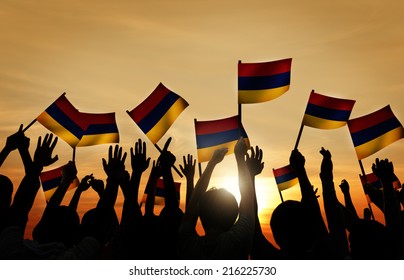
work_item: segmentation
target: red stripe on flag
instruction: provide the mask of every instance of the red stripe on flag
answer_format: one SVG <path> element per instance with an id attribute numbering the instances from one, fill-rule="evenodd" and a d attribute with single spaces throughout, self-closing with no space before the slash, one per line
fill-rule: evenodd
<path id="1" fill-rule="evenodd" d="M 196 135 L 212 134 L 240 128 L 239 127 L 239 120 L 238 116 L 234 116 L 225 119 L 206 121 L 197 121 L 195 124 L 195 129 Z"/>
<path id="2" fill-rule="evenodd" d="M 273 169 L 274 176 L 277 177 L 282 176 L 286 174 L 288 174 L 292 172 L 294 172 L 294 171 L 290 165 L 277 169 Z"/>
<path id="3" fill-rule="evenodd" d="M 129 114 L 133 120 L 137 123 L 139 122 L 153 110 L 163 99 L 167 94 L 171 91 L 165 87 L 161 82 L 157 87 L 144 101 L 131 111 L 130 110 Z"/>
<path id="4" fill-rule="evenodd" d="M 389 105 L 388 105 L 383 108 L 377 111 L 361 117 L 353 119 L 350 119 L 348 122 L 349 132 L 354 133 L 363 130 L 381 123 L 387 120 L 395 117 Z"/>
<path id="5" fill-rule="evenodd" d="M 269 76 L 279 74 L 291 71 L 291 64 L 292 58 L 285 59 L 276 61 L 267 62 L 251 63 L 238 63 L 238 77 L 242 77 Z"/>
<path id="6" fill-rule="evenodd" d="M 40 175 L 41 182 L 45 182 L 56 178 L 61 176 L 62 172 L 62 170 L 64 167 L 65 166 L 61 166 L 61 167 L 51 170 L 43 172 Z"/>
<path id="7" fill-rule="evenodd" d="M 342 110 L 351 111 L 355 103 L 355 100 L 343 99 L 331 97 L 319 94 L 315 92 L 312 92 L 309 98 L 309 99 L 308 103 L 327 108 L 337 110 Z"/>

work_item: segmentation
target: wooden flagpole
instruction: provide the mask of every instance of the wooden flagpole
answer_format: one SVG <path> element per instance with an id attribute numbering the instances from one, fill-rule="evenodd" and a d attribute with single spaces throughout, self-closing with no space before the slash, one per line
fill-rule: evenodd
<path id="1" fill-rule="evenodd" d="M 358 160 L 361 170 L 364 180 L 364 185 L 366 186 L 368 184 L 366 174 L 361 160 Z M 371 205 L 368 201 L 368 205 L 371 215 L 372 219 L 375 220 Z M 363 189 L 366 196 L 367 194 L 365 190 L 365 188 L 363 185 Z"/>
<path id="2" fill-rule="evenodd" d="M 203 176 L 202 175 L 202 168 L 201 161 L 200 163 L 198 158 L 198 165 L 199 173 L 199 177 Z M 194 118 L 194 126 L 196 129 L 196 124 L 197 120 L 198 119 Z"/>
<path id="3" fill-rule="evenodd" d="M 72 161 L 75 162 L 76 152 L 76 147 L 73 147 L 73 152 Z"/>
<path id="4" fill-rule="evenodd" d="M 296 150 L 299 144 L 302 133 L 303 132 L 304 124 L 302 123 L 300 128 L 296 142 L 294 148 L 294 150 Z"/>

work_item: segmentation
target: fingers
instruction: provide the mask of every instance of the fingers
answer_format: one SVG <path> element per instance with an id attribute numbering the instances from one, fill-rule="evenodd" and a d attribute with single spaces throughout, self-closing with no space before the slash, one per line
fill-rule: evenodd
<path id="1" fill-rule="evenodd" d="M 173 138 L 169 137 L 164 146 L 163 151 L 167 151 L 169 146 L 172 139 Z"/>

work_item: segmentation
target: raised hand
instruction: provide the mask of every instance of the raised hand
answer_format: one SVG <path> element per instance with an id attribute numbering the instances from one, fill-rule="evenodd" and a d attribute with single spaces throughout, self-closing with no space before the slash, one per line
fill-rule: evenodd
<path id="1" fill-rule="evenodd" d="M 216 150 L 215 150 L 213 154 L 211 159 L 210 159 L 209 163 L 216 164 L 220 163 L 224 158 L 228 151 L 228 148 L 221 148 Z"/>
<path id="2" fill-rule="evenodd" d="M 21 124 L 18 131 L 15 133 L 9 136 L 7 139 L 5 148 L 10 151 L 14 150 L 22 146 L 22 145 L 26 147 L 27 143 L 27 139 L 28 141 L 28 146 L 29 144 L 29 140 L 24 134 L 23 129 L 23 125 Z"/>
<path id="3" fill-rule="evenodd" d="M 247 154 L 248 148 L 243 137 L 240 137 L 235 146 L 234 149 L 235 156 L 241 158 L 239 157 L 243 157 Z"/>
<path id="4" fill-rule="evenodd" d="M 395 174 L 394 173 L 394 168 L 393 163 L 388 160 L 389 159 L 380 160 L 377 158 L 375 162 L 372 166 L 372 170 L 375 175 L 382 181 L 386 181 L 391 183 L 397 180 L 397 178 Z"/>
<path id="5" fill-rule="evenodd" d="M 38 167 L 42 170 L 43 166 L 48 166 L 52 164 L 58 160 L 58 156 L 56 154 L 53 158 L 52 155 L 53 151 L 57 143 L 58 139 L 58 137 L 53 138 L 53 134 L 47 134 L 42 142 L 41 137 L 39 137 L 37 147 L 34 156 L 34 163 L 38 165 Z"/>
<path id="6" fill-rule="evenodd" d="M 143 143 L 141 139 L 137 139 L 139 140 L 135 143 L 135 149 L 131 148 L 130 150 L 131 154 L 131 164 L 133 172 L 137 172 L 141 173 L 145 171 L 148 167 L 150 162 L 150 158 L 151 157 L 147 158 L 146 153 L 146 144 L 144 141 Z"/>
<path id="7" fill-rule="evenodd" d="M 171 136 L 166 142 L 162 151 L 158 159 L 158 162 L 162 169 L 170 169 L 174 164 L 176 160 L 176 158 L 172 153 L 168 151 L 168 147 L 172 139 Z"/>
<path id="8" fill-rule="evenodd" d="M 194 161 L 192 155 L 188 154 L 187 157 L 183 156 L 183 160 L 184 164 L 182 166 L 180 163 L 180 168 L 182 173 L 183 173 L 187 180 L 193 179 L 194 177 L 195 172 L 196 158 Z"/>
<path id="9" fill-rule="evenodd" d="M 94 179 L 94 178 L 93 174 L 89 174 L 91 175 L 86 175 L 86 176 L 82 178 L 78 187 L 81 191 L 86 191 L 90 188 L 91 184 Z"/>
<path id="10" fill-rule="evenodd" d="M 304 170 L 305 166 L 305 157 L 297 150 L 299 149 L 294 149 L 296 150 L 293 150 L 289 159 L 290 165 L 296 172 L 303 170 Z"/>
<path id="11" fill-rule="evenodd" d="M 74 162 L 70 161 L 69 161 L 62 170 L 62 182 L 65 182 L 70 184 L 76 177 L 77 175 L 77 170 Z"/>
<path id="12" fill-rule="evenodd" d="M 90 184 L 94 191 L 96 191 L 100 198 L 103 194 L 104 190 L 104 182 L 102 180 L 93 178 L 90 182 Z"/>
<path id="13" fill-rule="evenodd" d="M 125 161 L 127 154 L 126 152 L 122 154 L 122 147 L 119 147 L 119 145 L 115 145 L 114 152 L 112 146 L 109 147 L 108 160 L 107 162 L 107 160 L 103 158 L 102 161 L 105 173 L 107 174 L 108 178 L 113 179 L 120 181 L 126 177 L 125 166 Z"/>
<path id="14" fill-rule="evenodd" d="M 263 152 L 257 145 L 254 152 L 254 148 L 252 147 L 250 148 L 251 156 L 247 153 L 246 162 L 251 175 L 251 176 L 255 176 L 261 173 L 264 167 L 264 162 L 262 162 L 263 156 Z"/>
<path id="15" fill-rule="evenodd" d="M 339 186 L 343 194 L 345 194 L 349 193 L 350 187 L 348 182 L 344 179 L 341 182 L 341 184 Z"/>
<path id="16" fill-rule="evenodd" d="M 325 179 L 332 180 L 333 178 L 333 172 L 332 174 L 333 168 L 333 164 L 331 158 L 331 153 L 327 150 L 326 150 L 322 147 L 320 151 L 320 152 L 323 156 L 323 159 L 321 165 L 321 171 L 320 175 L 321 179 Z"/>

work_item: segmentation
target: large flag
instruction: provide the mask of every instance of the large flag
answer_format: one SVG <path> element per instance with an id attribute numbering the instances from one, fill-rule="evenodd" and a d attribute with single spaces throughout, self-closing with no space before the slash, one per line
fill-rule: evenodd
<path id="1" fill-rule="evenodd" d="M 86 128 L 86 124 L 82 122 L 80 117 L 80 113 L 70 102 L 64 94 L 63 94 L 55 101 L 42 113 L 37 117 L 37 121 L 68 143 L 70 146 L 75 147 L 79 142 L 83 135 L 84 131 Z"/>
<path id="2" fill-rule="evenodd" d="M 158 205 L 164 204 L 165 192 L 165 187 L 163 179 L 158 179 L 157 182 L 155 192 L 155 204 Z M 178 200 L 180 200 L 180 192 L 181 182 L 174 182 L 175 186 L 176 194 Z M 151 192 L 147 189 L 146 189 L 142 198 L 142 203 L 146 203 L 147 195 L 151 194 L 149 193 Z"/>
<path id="3" fill-rule="evenodd" d="M 242 135 L 248 147 L 250 146 L 249 140 L 245 130 L 240 124 L 239 118 L 237 115 L 235 116 L 223 119 L 206 121 L 195 121 L 196 143 L 197 144 L 198 160 L 200 162 L 205 162 L 210 160 L 215 150 L 221 148 L 228 148 L 228 154 L 234 153 L 234 147 L 238 140 Z"/>
<path id="4" fill-rule="evenodd" d="M 130 111 L 127 111 L 129 115 L 150 140 L 155 145 L 167 131 L 181 113 L 189 104 L 180 96 L 170 90 L 160 83 L 154 91 L 139 105 Z"/>
<path id="5" fill-rule="evenodd" d="M 279 191 L 282 191 L 292 187 L 298 184 L 298 180 L 297 176 L 295 172 L 290 165 L 288 165 L 277 169 L 273 169 L 273 172 Z"/>
<path id="6" fill-rule="evenodd" d="M 238 104 L 265 102 L 276 98 L 288 91 L 290 86 L 291 64 L 292 58 L 285 59 L 276 61 L 255 63 L 238 63 Z"/>
<path id="7" fill-rule="evenodd" d="M 377 152 L 387 146 L 404 137 L 404 130 L 399 120 L 396 118 L 389 105 L 379 110 L 364 116 L 358 118 L 352 119 L 348 121 L 348 126 L 358 159 L 361 160 Z"/>
<path id="8" fill-rule="evenodd" d="M 309 126 L 314 128 L 323 129 L 333 129 L 341 127 L 345 125 L 349 118 L 355 102 L 354 100 L 336 98 L 323 95 L 317 93 L 312 91 L 310 95 L 303 120 L 303 125 Z"/>
<path id="9" fill-rule="evenodd" d="M 46 201 L 50 201 L 49 200 L 56 190 L 59 185 L 60 185 L 62 178 L 62 169 L 66 166 L 62 166 L 51 170 L 42 172 L 40 175 L 40 179 L 42 184 L 42 188 L 45 196 Z M 76 188 L 79 184 L 79 181 L 77 177 L 76 177 L 72 183 L 70 185 L 68 189 L 69 190 Z"/>
<path id="10" fill-rule="evenodd" d="M 119 143 L 119 134 L 118 129 L 115 118 L 115 113 L 104 113 L 100 114 L 84 113 L 80 113 L 81 121 L 86 124 L 86 128 L 81 139 L 77 145 L 78 147 L 83 146 L 89 146 L 108 143 Z"/>

